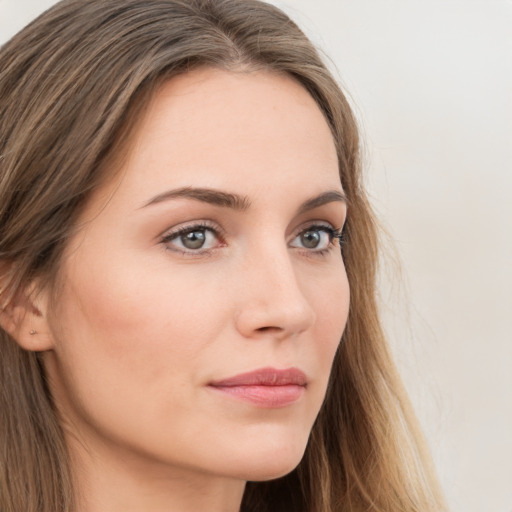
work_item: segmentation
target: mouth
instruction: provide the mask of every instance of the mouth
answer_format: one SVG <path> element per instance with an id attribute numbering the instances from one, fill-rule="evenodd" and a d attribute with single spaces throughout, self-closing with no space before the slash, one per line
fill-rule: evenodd
<path id="1" fill-rule="evenodd" d="M 226 379 L 210 382 L 209 387 L 214 390 L 236 399 L 248 402 L 263 408 L 278 408 L 288 406 L 299 400 L 305 392 L 307 387 L 307 377 L 301 370 L 294 368 L 280 370 L 272 368 L 263 368 L 254 371 L 233 376 Z"/>

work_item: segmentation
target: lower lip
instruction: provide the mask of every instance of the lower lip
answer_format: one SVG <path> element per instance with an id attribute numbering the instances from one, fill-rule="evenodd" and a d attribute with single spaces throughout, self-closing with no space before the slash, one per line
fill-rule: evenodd
<path id="1" fill-rule="evenodd" d="M 269 385 L 225 386 L 209 386 L 213 389 L 237 399 L 251 403 L 264 408 L 275 408 L 284 407 L 292 404 L 300 399 L 306 390 L 304 386 L 289 384 L 291 385 L 267 386 Z"/>

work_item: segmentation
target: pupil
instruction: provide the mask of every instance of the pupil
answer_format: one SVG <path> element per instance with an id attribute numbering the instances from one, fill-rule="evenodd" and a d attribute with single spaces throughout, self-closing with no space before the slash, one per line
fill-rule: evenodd
<path id="1" fill-rule="evenodd" d="M 206 236 L 204 231 L 193 231 L 182 235 L 181 239 L 184 246 L 189 249 L 198 249 L 203 246 L 205 242 Z"/>
<path id="2" fill-rule="evenodd" d="M 302 236 L 302 242 L 305 248 L 315 248 L 319 245 L 320 241 L 320 235 L 318 231 L 306 231 Z"/>

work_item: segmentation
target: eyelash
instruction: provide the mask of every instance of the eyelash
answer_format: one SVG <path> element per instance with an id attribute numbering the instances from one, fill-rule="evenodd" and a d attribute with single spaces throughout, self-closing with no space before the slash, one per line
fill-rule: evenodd
<path id="1" fill-rule="evenodd" d="M 184 226 L 166 234 L 161 238 L 160 243 L 166 246 L 166 250 L 177 252 L 190 257 L 198 257 L 210 255 L 213 249 L 200 249 L 196 250 L 190 249 L 181 249 L 176 247 L 170 248 L 169 244 L 173 241 L 188 233 L 199 232 L 210 232 L 220 241 L 221 245 L 225 245 L 224 233 L 217 227 L 206 222 L 202 222 L 196 224 Z M 329 236 L 329 245 L 323 249 L 310 249 L 302 247 L 302 252 L 307 253 L 308 256 L 325 256 L 336 247 L 339 247 L 342 252 L 343 248 L 343 232 L 328 225 L 318 224 L 311 224 L 300 230 L 294 237 L 294 239 L 308 231 L 321 231 L 325 233 Z"/>
<path id="2" fill-rule="evenodd" d="M 329 243 L 327 247 L 323 249 L 310 249 L 303 247 L 302 250 L 305 254 L 306 253 L 311 256 L 325 256 L 332 250 L 336 247 L 339 247 L 341 251 L 343 247 L 343 234 L 342 230 L 338 230 L 330 226 L 322 224 L 313 224 L 302 229 L 295 235 L 294 239 L 298 237 L 308 231 L 321 231 L 325 233 L 329 236 Z M 335 244 L 337 240 L 338 244 Z"/>
<path id="3" fill-rule="evenodd" d="M 208 231 L 214 234 L 214 235 L 221 243 L 225 244 L 223 233 L 219 228 L 206 222 L 202 222 L 196 224 L 184 226 L 168 233 L 163 236 L 160 242 L 165 245 L 167 250 L 180 253 L 190 257 L 209 255 L 212 250 L 210 249 L 198 249 L 200 250 L 181 249 L 176 247 L 172 248 L 169 247 L 170 242 L 180 238 L 183 235 L 197 231 Z"/>

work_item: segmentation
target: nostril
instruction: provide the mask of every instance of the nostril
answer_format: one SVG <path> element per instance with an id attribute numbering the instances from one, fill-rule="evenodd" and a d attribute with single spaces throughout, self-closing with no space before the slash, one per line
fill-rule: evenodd
<path id="1" fill-rule="evenodd" d="M 264 326 L 266 327 L 261 327 L 256 330 L 259 332 L 264 332 L 262 333 L 271 332 L 269 333 L 275 332 L 279 332 L 283 330 L 283 328 L 275 326 Z"/>

